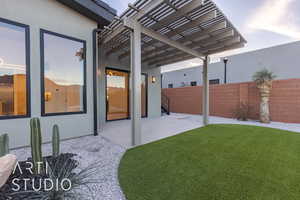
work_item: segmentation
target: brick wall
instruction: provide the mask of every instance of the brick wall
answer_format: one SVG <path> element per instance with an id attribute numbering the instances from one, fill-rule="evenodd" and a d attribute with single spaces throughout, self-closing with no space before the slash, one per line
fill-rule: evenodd
<path id="1" fill-rule="evenodd" d="M 251 82 L 246 82 L 244 83 L 238 83 L 222 85 L 210 85 L 210 115 L 217 116 L 234 118 L 234 113 L 237 108 L 242 102 L 247 104 L 251 107 L 249 115 L 251 119 L 259 119 L 259 108 L 260 98 L 258 89 L 256 87 L 255 83 Z M 272 121 L 296 123 L 300 123 L 300 79 L 289 79 L 285 80 L 277 80 L 273 82 L 273 87 L 270 99 L 270 112 Z M 194 87 L 172 88 L 163 89 L 162 92 L 170 98 L 170 104 L 171 112 L 195 114 L 202 114 L 202 86 L 198 86 Z"/>

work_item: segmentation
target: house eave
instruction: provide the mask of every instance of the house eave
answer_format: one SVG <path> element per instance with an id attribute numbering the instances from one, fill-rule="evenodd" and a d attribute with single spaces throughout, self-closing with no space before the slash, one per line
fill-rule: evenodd
<path id="1" fill-rule="evenodd" d="M 59 2 L 69 7 L 83 15 L 97 22 L 102 27 L 109 24 L 112 21 L 116 14 L 116 10 L 110 7 L 106 4 L 100 1 L 94 2 L 96 1 L 90 0 L 56 0 Z"/>

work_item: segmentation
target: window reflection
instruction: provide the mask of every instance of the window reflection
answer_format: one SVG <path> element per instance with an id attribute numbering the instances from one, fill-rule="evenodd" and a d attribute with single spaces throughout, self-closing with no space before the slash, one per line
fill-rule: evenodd
<path id="1" fill-rule="evenodd" d="M 26 29 L 27 28 L 3 22 L 0 22 L 0 117 L 11 116 L 23 116 L 27 115 L 27 88 L 26 81 L 27 83 L 26 68 Z"/>
<path id="2" fill-rule="evenodd" d="M 85 86 L 84 79 L 85 57 L 84 59 L 85 49 L 84 42 L 77 41 L 62 37 L 47 32 L 43 33 L 44 57 L 44 108 L 45 114 L 63 113 L 84 112 L 85 110 L 85 105 L 84 101 L 85 97 Z"/>

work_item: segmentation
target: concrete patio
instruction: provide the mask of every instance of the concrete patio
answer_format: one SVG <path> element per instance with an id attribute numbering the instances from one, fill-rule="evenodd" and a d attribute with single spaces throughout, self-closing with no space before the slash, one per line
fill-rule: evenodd
<path id="1" fill-rule="evenodd" d="M 195 115 L 185 114 L 171 113 L 171 115 L 166 115 L 158 118 L 148 119 L 142 119 L 142 144 L 144 144 L 158 140 L 164 138 L 178 134 L 183 132 L 203 126 L 203 121 L 201 115 Z M 108 139 L 114 143 L 122 146 L 127 148 L 131 146 L 131 125 L 130 120 L 122 120 L 120 121 L 115 121 L 106 123 L 100 135 Z M 245 121 L 247 122 L 239 121 L 234 119 L 218 117 L 210 117 L 210 124 L 240 124 L 261 126 L 280 129 L 292 131 L 296 132 L 300 132 L 300 124 L 273 122 L 270 124 L 263 124 L 256 121 Z"/>

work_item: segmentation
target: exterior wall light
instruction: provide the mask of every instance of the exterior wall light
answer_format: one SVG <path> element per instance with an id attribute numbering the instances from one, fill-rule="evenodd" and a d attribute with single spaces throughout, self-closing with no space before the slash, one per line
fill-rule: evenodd
<path id="1" fill-rule="evenodd" d="M 228 58 L 224 57 L 226 58 L 223 58 L 224 66 L 224 84 L 228 83 L 227 82 L 227 68 Z"/>
<path id="2" fill-rule="evenodd" d="M 50 92 L 45 92 L 45 101 L 47 102 L 51 100 L 52 98 L 52 93 Z"/>
<path id="3" fill-rule="evenodd" d="M 151 82 L 154 83 L 156 83 L 156 77 L 154 76 L 151 77 Z"/>

